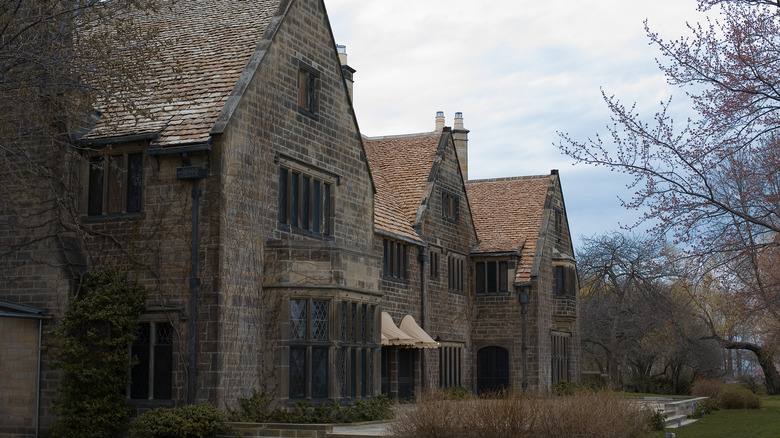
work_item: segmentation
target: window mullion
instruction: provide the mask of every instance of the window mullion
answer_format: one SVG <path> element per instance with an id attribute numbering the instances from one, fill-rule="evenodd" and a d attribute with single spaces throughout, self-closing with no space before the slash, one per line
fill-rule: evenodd
<path id="1" fill-rule="evenodd" d="M 154 368 L 155 360 L 155 354 L 156 336 L 157 328 L 154 322 L 150 323 L 149 342 L 149 359 L 148 363 L 149 369 L 149 382 L 148 399 L 150 400 L 154 399 L 155 367 Z"/>

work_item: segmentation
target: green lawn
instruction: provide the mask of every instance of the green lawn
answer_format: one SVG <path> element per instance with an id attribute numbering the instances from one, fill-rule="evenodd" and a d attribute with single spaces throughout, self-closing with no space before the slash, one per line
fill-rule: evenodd
<path id="1" fill-rule="evenodd" d="M 706 415 L 706 418 L 695 423 L 678 429 L 667 429 L 666 432 L 674 432 L 677 438 L 716 438 L 723 437 L 733 438 L 737 437 L 752 438 L 780 438 L 780 396 L 761 396 L 761 408 L 757 410 L 722 410 Z M 665 438 L 665 432 L 657 432 L 650 436 L 654 438 Z"/>

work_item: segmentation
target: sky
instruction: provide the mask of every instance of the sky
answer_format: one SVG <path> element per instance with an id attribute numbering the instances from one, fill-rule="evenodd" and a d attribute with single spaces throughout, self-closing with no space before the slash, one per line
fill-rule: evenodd
<path id="1" fill-rule="evenodd" d="M 575 2 L 524 0 L 324 0 L 336 42 L 346 46 L 349 66 L 356 68 L 353 100 L 362 135 L 380 136 L 434 131 L 436 111 L 444 111 L 447 126 L 452 126 L 455 112 L 463 112 L 464 127 L 469 130 L 468 177 L 474 179 L 547 174 L 553 169 L 559 169 L 571 233 L 577 250 L 584 238 L 620 229 L 621 225 L 634 224 L 641 214 L 621 207 L 620 198 L 630 199 L 632 192 L 625 187 L 630 181 L 624 175 L 604 169 L 578 164 L 560 152 L 558 131 L 582 141 L 604 132 L 611 119 L 600 92 L 616 96 L 627 105 L 636 102 L 641 114 L 652 115 L 661 103 L 673 95 L 676 102 L 684 102 L 682 91 L 668 85 L 657 65 L 658 49 L 649 45 L 643 22 L 647 20 L 651 30 L 670 40 L 689 34 L 685 23 L 703 21 L 695 0 L 655 0 L 648 2 L 628 2 L 624 0 L 582 0 Z"/>

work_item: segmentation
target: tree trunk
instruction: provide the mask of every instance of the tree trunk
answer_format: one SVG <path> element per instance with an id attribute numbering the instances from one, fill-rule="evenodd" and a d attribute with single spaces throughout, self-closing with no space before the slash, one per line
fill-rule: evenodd
<path id="1" fill-rule="evenodd" d="M 768 395 L 776 395 L 780 394 L 780 376 L 774 362 L 773 350 L 771 349 L 747 342 L 726 341 L 721 339 L 720 342 L 724 348 L 735 350 L 747 350 L 752 352 L 756 355 L 759 365 L 762 369 L 765 377 L 765 384 Z"/>

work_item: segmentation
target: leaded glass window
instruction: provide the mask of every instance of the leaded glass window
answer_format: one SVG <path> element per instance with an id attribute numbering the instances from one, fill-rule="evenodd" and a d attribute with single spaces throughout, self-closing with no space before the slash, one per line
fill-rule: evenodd
<path id="1" fill-rule="evenodd" d="M 329 302 L 324 300 L 313 300 L 312 319 L 312 341 L 327 341 L 329 337 L 328 334 L 328 306 Z"/>
<path id="2" fill-rule="evenodd" d="M 367 304 L 363 304 L 362 306 L 361 319 L 361 336 L 362 342 L 368 342 L 367 337 L 366 339 L 367 333 L 366 327 L 367 317 Z"/>
<path id="3" fill-rule="evenodd" d="M 340 385 L 340 397 L 347 397 L 347 372 L 346 349 L 342 348 L 337 351 L 339 351 L 339 360 L 340 378 L 341 376 Z"/>
<path id="4" fill-rule="evenodd" d="M 290 309 L 291 339 L 302 340 L 306 340 L 306 306 L 307 300 L 295 299 L 297 300 L 291 300 Z"/>
<path id="5" fill-rule="evenodd" d="M 305 347 L 291 347 L 290 352 L 290 364 L 289 368 L 290 376 L 290 398 L 304 398 L 306 395 L 306 354 L 307 352 Z"/>
<path id="6" fill-rule="evenodd" d="M 173 339 L 174 333 L 172 325 L 167 322 L 140 323 L 136 331 L 136 338 L 133 342 L 130 349 L 132 355 L 136 361 L 130 372 L 131 381 L 130 390 L 130 398 L 146 400 L 152 399 L 161 400 L 168 400 L 172 398 L 173 370 Z"/>
<path id="7" fill-rule="evenodd" d="M 312 349 L 312 397 L 320 398 L 327 397 L 328 369 L 328 348 L 317 347 Z"/>
<path id="8" fill-rule="evenodd" d="M 347 340 L 347 331 L 348 309 L 348 304 L 346 301 L 342 301 L 341 304 L 341 341 L 344 342 Z"/>
<path id="9" fill-rule="evenodd" d="M 350 317 L 350 340 L 353 342 L 357 341 L 356 340 L 356 331 L 357 309 L 357 303 L 352 303 L 351 309 L 352 311 Z"/>
<path id="10" fill-rule="evenodd" d="M 290 398 L 324 398 L 329 396 L 328 390 L 329 370 L 328 360 L 330 347 L 327 343 L 330 339 L 330 321 L 329 300 L 306 299 L 290 299 L 289 395 Z"/>

